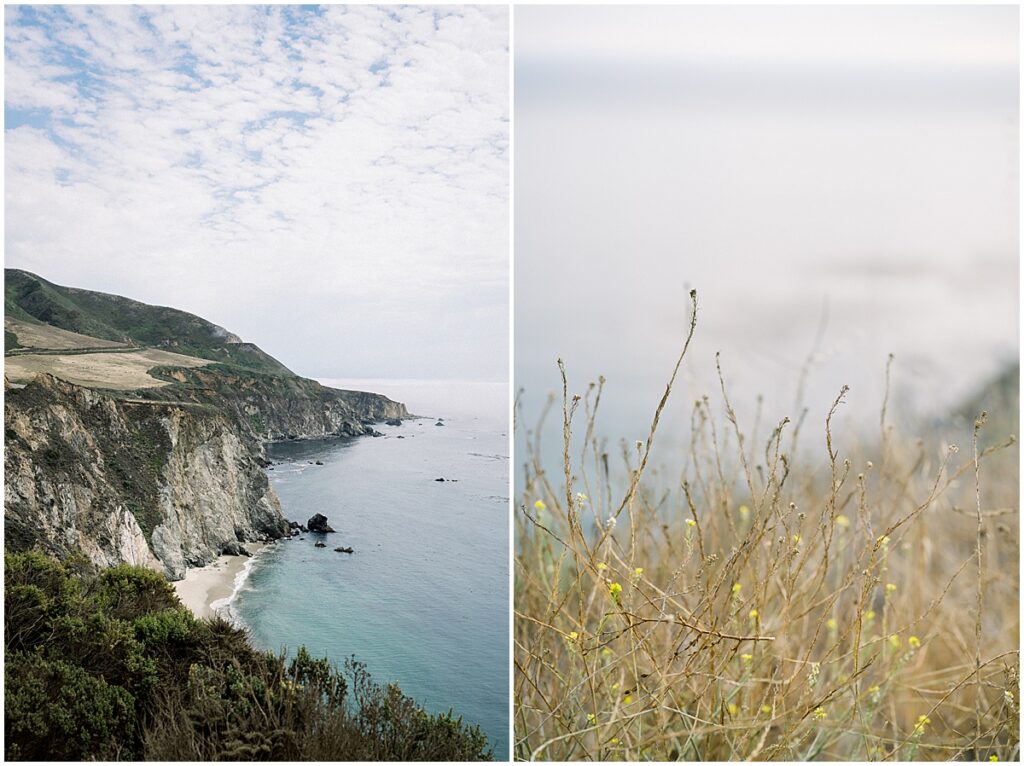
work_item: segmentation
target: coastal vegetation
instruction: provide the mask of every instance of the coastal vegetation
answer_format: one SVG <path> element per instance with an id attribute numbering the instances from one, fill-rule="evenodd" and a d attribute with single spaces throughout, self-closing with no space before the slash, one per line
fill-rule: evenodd
<path id="1" fill-rule="evenodd" d="M 886 396 L 868 439 L 841 432 L 835 415 L 850 392 L 842 386 L 822 422 L 809 421 L 804 409 L 767 425 L 741 423 L 730 402 L 726 375 L 718 361 L 719 392 L 693 400 L 686 453 L 679 464 L 659 465 L 650 457 L 663 412 L 698 322 L 695 292 L 689 334 L 642 443 L 623 445 L 618 459 L 596 435 L 603 380 L 572 396 L 562 364 L 561 422 L 562 458 L 556 469 L 543 460 L 538 440 L 547 414 L 524 436 L 528 458 L 516 514 L 514 684 L 516 758 L 543 760 L 1019 760 L 1019 573 L 1017 395 L 979 399 L 966 425 L 954 418 L 917 440 L 896 432 Z"/>
<path id="2" fill-rule="evenodd" d="M 164 578 L 151 570 L 124 565 L 96 571 L 85 559 L 73 556 L 59 562 L 37 551 L 5 552 L 5 759 L 10 760 L 278 760 L 489 760 L 491 756 L 484 734 L 450 714 L 429 714 L 393 685 L 377 685 L 362 665 L 350 658 L 340 669 L 300 648 L 292 657 L 254 650 L 243 631 L 222 619 L 198 620 L 182 606 Z"/>
<path id="3" fill-rule="evenodd" d="M 167 580 L 182 580 L 187 569 L 206 565 L 223 553 L 238 554 L 242 543 L 273 541 L 291 533 L 266 473 L 265 441 L 378 434 L 372 424 L 409 417 L 404 405 L 377 394 L 332 389 L 297 375 L 253 345 L 199 317 L 106 294 L 57 286 L 27 272 L 7 270 L 5 333 L 5 756 L 10 760 L 487 760 L 492 752 L 484 734 L 450 714 L 430 714 L 395 686 L 377 684 L 354 657 L 337 666 L 302 649 L 281 656 L 254 649 L 244 631 L 221 619 L 199 620 L 181 604 Z"/>

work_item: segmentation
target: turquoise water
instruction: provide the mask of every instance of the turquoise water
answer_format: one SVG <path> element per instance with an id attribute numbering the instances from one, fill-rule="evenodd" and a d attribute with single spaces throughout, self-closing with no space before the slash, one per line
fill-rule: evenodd
<path id="1" fill-rule="evenodd" d="M 288 519 L 304 522 L 315 513 L 323 513 L 338 533 L 323 536 L 311 534 L 269 547 L 256 561 L 231 606 L 232 613 L 248 627 L 256 644 L 272 651 L 304 644 L 315 654 L 339 662 L 354 654 L 379 682 L 392 681 L 431 711 L 452 710 L 485 731 L 499 760 L 508 753 L 508 439 L 503 416 L 487 420 L 465 416 L 445 420 L 445 427 L 436 427 L 433 420 L 406 421 L 401 427 L 377 426 L 388 438 L 335 439 L 268 445 L 268 457 L 276 463 L 268 473 Z M 354 555 L 333 552 L 337 546 L 353 546 Z M 313 547 L 318 538 L 328 543 L 326 549 Z M 458 481 L 434 482 L 439 476 Z"/>

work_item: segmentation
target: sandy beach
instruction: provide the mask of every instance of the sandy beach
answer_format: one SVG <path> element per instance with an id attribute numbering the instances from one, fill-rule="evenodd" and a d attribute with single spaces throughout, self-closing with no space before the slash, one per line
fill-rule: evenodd
<path id="1" fill-rule="evenodd" d="M 204 567 L 187 569 L 185 579 L 172 583 L 181 602 L 199 618 L 214 617 L 214 612 L 210 604 L 220 599 L 226 598 L 232 594 L 236 576 L 250 559 L 245 556 L 226 556 L 221 556 L 214 562 Z M 262 544 L 246 543 L 246 548 L 255 555 L 266 546 Z"/>

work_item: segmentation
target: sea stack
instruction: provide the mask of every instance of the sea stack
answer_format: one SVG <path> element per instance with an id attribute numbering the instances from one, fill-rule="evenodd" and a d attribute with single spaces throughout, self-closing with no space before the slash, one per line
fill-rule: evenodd
<path id="1" fill-rule="evenodd" d="M 308 521 L 306 526 L 310 532 L 325 533 L 332 533 L 336 531 L 327 523 L 327 517 L 318 513 L 312 516 Z"/>

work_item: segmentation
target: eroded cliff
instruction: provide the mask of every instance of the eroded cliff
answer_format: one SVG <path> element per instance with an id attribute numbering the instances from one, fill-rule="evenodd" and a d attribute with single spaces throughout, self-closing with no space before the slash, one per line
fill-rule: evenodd
<path id="1" fill-rule="evenodd" d="M 171 580 L 183 578 L 185 568 L 210 563 L 228 542 L 279 538 L 289 531 L 279 503 L 260 465 L 259 445 L 230 417 L 212 407 L 185 403 L 130 401 L 41 375 L 25 388 L 6 390 L 5 527 L 7 546 L 15 550 L 35 546 L 60 557 L 79 552 L 99 567 L 125 562 L 161 569 Z"/>
<path id="2" fill-rule="evenodd" d="M 248 430 L 256 440 L 265 441 L 332 436 L 356 436 L 371 433 L 373 421 L 410 417 L 405 405 L 378 394 L 329 388 L 313 380 L 296 376 L 278 376 L 239 372 L 226 366 L 215 364 L 199 368 L 159 367 L 149 370 L 152 376 L 169 381 L 170 385 L 135 392 L 137 396 L 149 399 L 174 400 L 211 405 L 237 419 L 241 428 Z"/>

